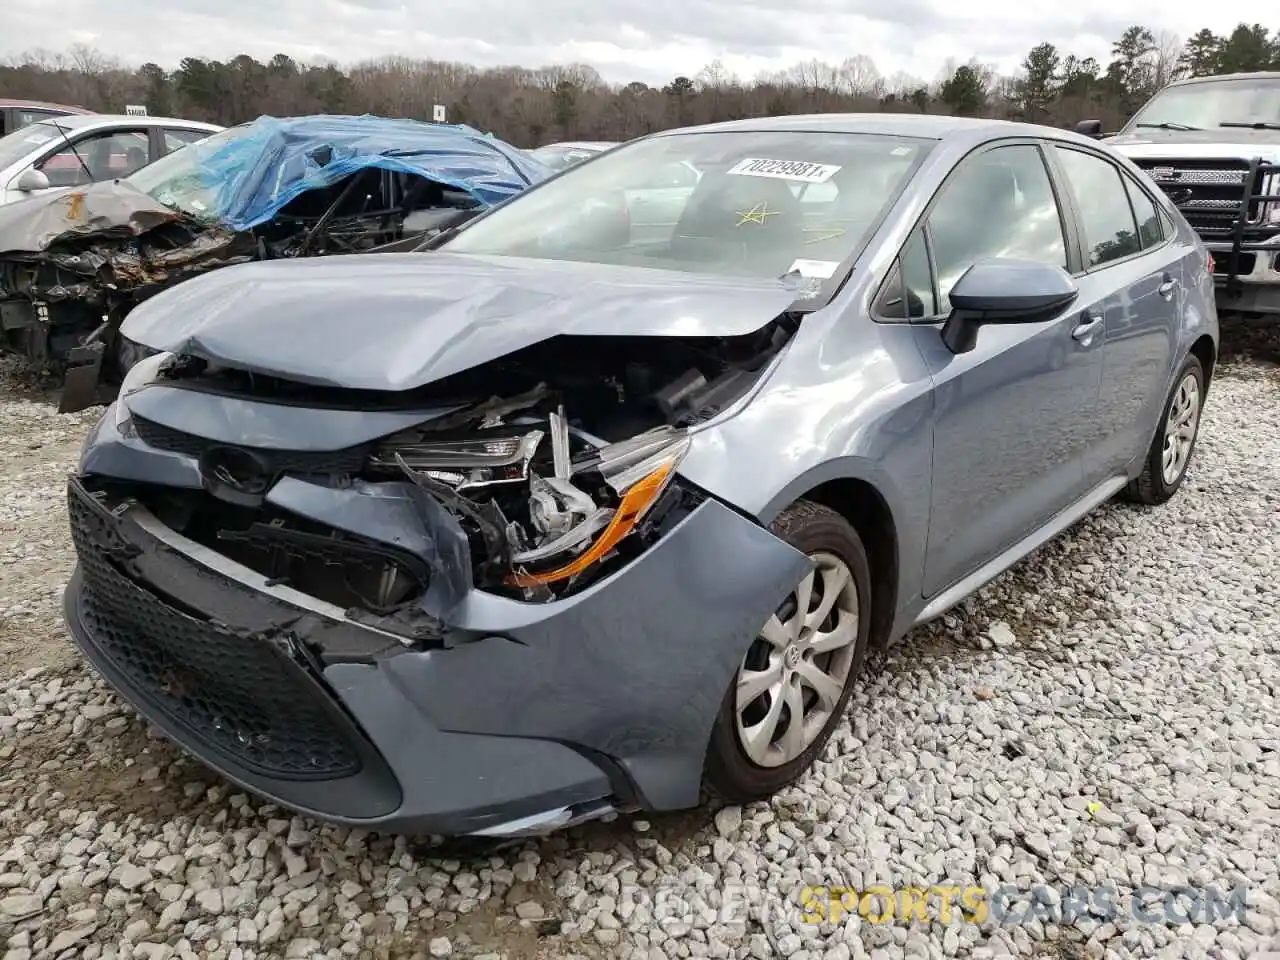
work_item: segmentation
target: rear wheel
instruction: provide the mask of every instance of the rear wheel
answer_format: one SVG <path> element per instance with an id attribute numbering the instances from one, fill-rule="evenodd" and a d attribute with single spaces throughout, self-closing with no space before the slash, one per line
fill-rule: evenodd
<path id="1" fill-rule="evenodd" d="M 796 585 L 777 611 L 765 622 L 744 657 L 722 703 L 707 751 L 705 783 L 711 792 L 728 802 L 743 803 L 763 798 L 794 781 L 810 767 L 840 721 L 865 657 L 870 618 L 870 575 L 866 552 L 856 530 L 833 509 L 801 500 L 781 513 L 771 530 L 810 558 L 814 566 Z"/>
<path id="2" fill-rule="evenodd" d="M 1180 370 L 1165 405 L 1159 427 L 1148 451 L 1141 474 L 1127 486 L 1124 492 L 1125 499 L 1145 505 L 1157 505 L 1168 501 L 1182 484 L 1195 447 L 1205 392 L 1205 377 L 1203 368 L 1198 358 L 1190 354 Z"/>

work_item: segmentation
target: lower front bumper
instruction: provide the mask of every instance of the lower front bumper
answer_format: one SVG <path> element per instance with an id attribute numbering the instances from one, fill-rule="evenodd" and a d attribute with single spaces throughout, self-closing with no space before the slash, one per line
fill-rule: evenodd
<path id="1" fill-rule="evenodd" d="M 79 564 L 66 592 L 65 616 L 74 640 L 109 683 L 182 748 L 235 783 L 297 811 L 333 821 L 394 832 L 456 836 L 481 833 L 500 836 L 626 806 L 672 809 L 696 803 L 707 739 L 724 691 L 756 630 L 809 563 L 802 554 L 713 500 L 703 503 L 646 555 L 573 599 L 526 605 L 475 592 L 458 610 L 462 628 L 457 639 L 426 649 L 269 590 L 204 557 L 135 502 L 99 499 L 74 477 L 69 484 L 69 510 Z"/>
<path id="2" fill-rule="evenodd" d="M 571 748 L 544 740 L 443 732 L 407 699 L 377 662 L 335 664 L 326 669 L 310 663 L 304 649 L 293 644 L 299 635 L 321 636 L 331 648 L 356 649 L 333 635 L 342 625 L 314 623 L 315 616 L 212 575 L 181 555 L 147 541 L 138 528 L 101 513 L 73 488 L 70 507 L 80 560 L 65 592 L 65 618 L 74 641 L 107 682 L 177 744 L 236 784 L 297 811 L 332 821 L 396 832 L 453 836 L 493 830 L 523 818 L 605 807 L 612 791 L 608 776 Z"/>

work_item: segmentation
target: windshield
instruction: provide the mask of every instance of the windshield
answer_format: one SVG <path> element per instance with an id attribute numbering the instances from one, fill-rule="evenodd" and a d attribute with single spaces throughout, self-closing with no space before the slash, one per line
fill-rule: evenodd
<path id="1" fill-rule="evenodd" d="M 146 193 L 160 203 L 196 217 L 211 217 L 215 204 L 215 188 L 204 177 L 202 159 L 246 134 L 248 127 L 234 127 L 217 133 L 165 155 L 126 178 L 130 185 Z"/>
<path id="2" fill-rule="evenodd" d="M 0 139 L 0 170 L 26 158 L 32 151 L 57 139 L 61 139 L 63 135 L 51 122 L 43 121 L 24 127 Z"/>
<path id="3" fill-rule="evenodd" d="M 1221 80 L 1201 82 L 1167 88 L 1156 95 L 1131 121 L 1130 128 L 1144 128 L 1171 126 L 1176 129 L 1217 129 L 1224 124 L 1280 124 L 1280 78 Z"/>
<path id="4" fill-rule="evenodd" d="M 826 132 L 737 131 L 676 134 L 636 141 L 572 169 L 516 197 L 463 228 L 441 248 L 455 252 L 648 267 L 716 275 L 768 279 L 790 274 L 821 281 L 835 276 L 843 262 L 857 253 L 884 211 L 894 201 L 934 141 L 909 138 Z"/>

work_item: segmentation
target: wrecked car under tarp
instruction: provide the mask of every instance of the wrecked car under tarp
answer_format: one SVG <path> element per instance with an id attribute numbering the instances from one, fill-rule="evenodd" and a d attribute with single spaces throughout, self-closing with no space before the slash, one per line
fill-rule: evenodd
<path id="1" fill-rule="evenodd" d="M 263 117 L 178 150 L 122 180 L 50 192 L 0 209 L 0 347 L 66 374 L 60 409 L 73 412 L 103 400 L 98 384 L 112 385 L 136 358 L 114 334 L 127 311 L 153 294 L 200 273 L 242 262 L 398 249 L 461 222 L 550 175 L 551 171 L 515 148 L 468 127 L 378 117 L 316 116 L 286 119 Z"/>

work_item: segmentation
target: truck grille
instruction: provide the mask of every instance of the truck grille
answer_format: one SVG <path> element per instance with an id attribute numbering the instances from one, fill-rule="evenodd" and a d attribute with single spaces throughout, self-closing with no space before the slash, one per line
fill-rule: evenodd
<path id="1" fill-rule="evenodd" d="M 1248 162 L 1223 159 L 1199 160 L 1160 160 L 1143 158 L 1134 160 L 1171 199 L 1198 235 L 1205 241 L 1230 242 L 1246 191 L 1246 181 L 1250 167 Z M 1257 202 L 1250 204 L 1247 220 L 1257 219 Z M 1249 194 L 1259 193 L 1257 184 L 1250 184 Z"/>
<path id="2" fill-rule="evenodd" d="M 132 548 L 112 526 L 112 520 L 73 483 L 68 499 L 72 535 L 83 578 L 82 615 L 94 647 L 129 683 L 146 703 L 189 737 L 251 772 L 282 780 L 330 780 L 353 775 L 361 770 L 357 731 L 316 678 L 266 636 L 249 636 L 191 614 L 140 584 L 121 570 L 114 557 L 128 558 Z"/>

